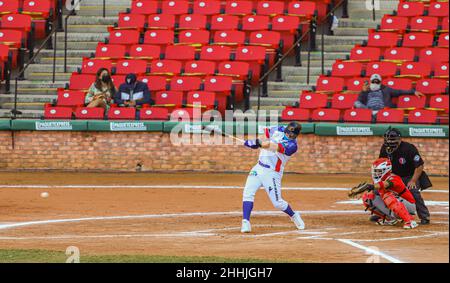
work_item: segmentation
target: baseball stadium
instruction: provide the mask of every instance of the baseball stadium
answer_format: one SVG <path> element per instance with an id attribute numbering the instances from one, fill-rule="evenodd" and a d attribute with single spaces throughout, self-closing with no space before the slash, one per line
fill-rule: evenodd
<path id="1" fill-rule="evenodd" d="M 449 32 L 449 0 L 232 0 L 0 0 L 0 263 L 449 263 Z"/>

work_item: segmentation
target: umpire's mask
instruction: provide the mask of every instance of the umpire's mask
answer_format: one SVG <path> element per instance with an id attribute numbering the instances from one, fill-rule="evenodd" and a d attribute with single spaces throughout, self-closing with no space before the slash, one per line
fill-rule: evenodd
<path id="1" fill-rule="evenodd" d="M 397 150 L 400 145 L 401 141 L 401 134 L 399 130 L 395 128 L 390 128 L 385 132 L 384 137 L 384 144 L 386 149 L 386 153 L 391 154 Z"/>

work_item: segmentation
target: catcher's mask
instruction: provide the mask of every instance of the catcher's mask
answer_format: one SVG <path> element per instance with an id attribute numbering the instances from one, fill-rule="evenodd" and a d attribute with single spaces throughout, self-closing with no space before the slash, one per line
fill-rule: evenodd
<path id="1" fill-rule="evenodd" d="M 297 138 L 301 131 L 301 126 L 299 123 L 295 122 L 290 122 L 292 123 L 289 123 L 287 127 L 286 127 L 284 131 L 287 137 L 287 138 L 292 139 L 292 140 Z"/>
<path id="2" fill-rule="evenodd" d="M 399 130 L 395 128 L 390 128 L 385 132 L 384 137 L 384 143 L 386 150 L 387 153 L 390 154 L 397 150 L 400 145 L 401 141 L 401 134 Z"/>
<path id="3" fill-rule="evenodd" d="M 372 168 L 371 173 L 372 171 L 372 177 L 374 184 L 376 184 L 387 179 L 391 174 L 392 170 L 392 164 L 390 160 L 386 158 L 379 158 L 372 164 Z"/>

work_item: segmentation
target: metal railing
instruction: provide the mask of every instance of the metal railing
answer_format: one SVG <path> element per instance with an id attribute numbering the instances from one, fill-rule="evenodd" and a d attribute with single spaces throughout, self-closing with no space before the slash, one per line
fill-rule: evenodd
<path id="1" fill-rule="evenodd" d="M 334 5 L 326 15 L 324 19 L 319 22 L 315 21 L 316 24 L 311 24 L 308 30 L 299 37 L 296 41 L 275 63 L 268 71 L 261 76 L 259 80 L 257 108 L 257 117 L 259 114 L 261 97 L 268 97 L 267 90 L 268 77 L 277 69 L 277 81 L 282 81 L 282 64 L 294 49 L 297 51 L 296 56 L 296 65 L 301 66 L 301 58 L 302 52 L 301 47 L 301 43 L 307 35 L 311 34 L 315 34 L 315 30 L 319 24 L 322 24 L 321 43 L 321 71 L 323 75 L 325 73 L 324 66 L 324 44 L 325 24 L 328 20 L 328 26 L 329 32 L 331 32 L 331 27 L 334 16 L 335 11 L 342 6 L 343 8 L 343 13 L 342 18 L 348 18 L 348 0 L 341 0 L 338 4 Z M 307 61 L 308 59 L 307 70 L 307 84 L 309 84 L 310 68 L 310 54 L 312 50 L 315 50 L 315 43 L 310 38 L 309 42 L 308 51 Z"/>

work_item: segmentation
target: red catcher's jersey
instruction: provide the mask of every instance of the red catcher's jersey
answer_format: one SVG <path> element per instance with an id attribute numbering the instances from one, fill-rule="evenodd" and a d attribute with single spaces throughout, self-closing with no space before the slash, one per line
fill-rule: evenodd
<path id="1" fill-rule="evenodd" d="M 391 174 L 385 181 L 392 183 L 392 186 L 388 187 L 385 188 L 384 191 L 380 190 L 380 192 L 382 195 L 387 191 L 392 191 L 409 202 L 411 203 L 415 203 L 415 200 L 412 194 L 402 181 L 401 177 L 397 176 L 398 175 Z"/>

